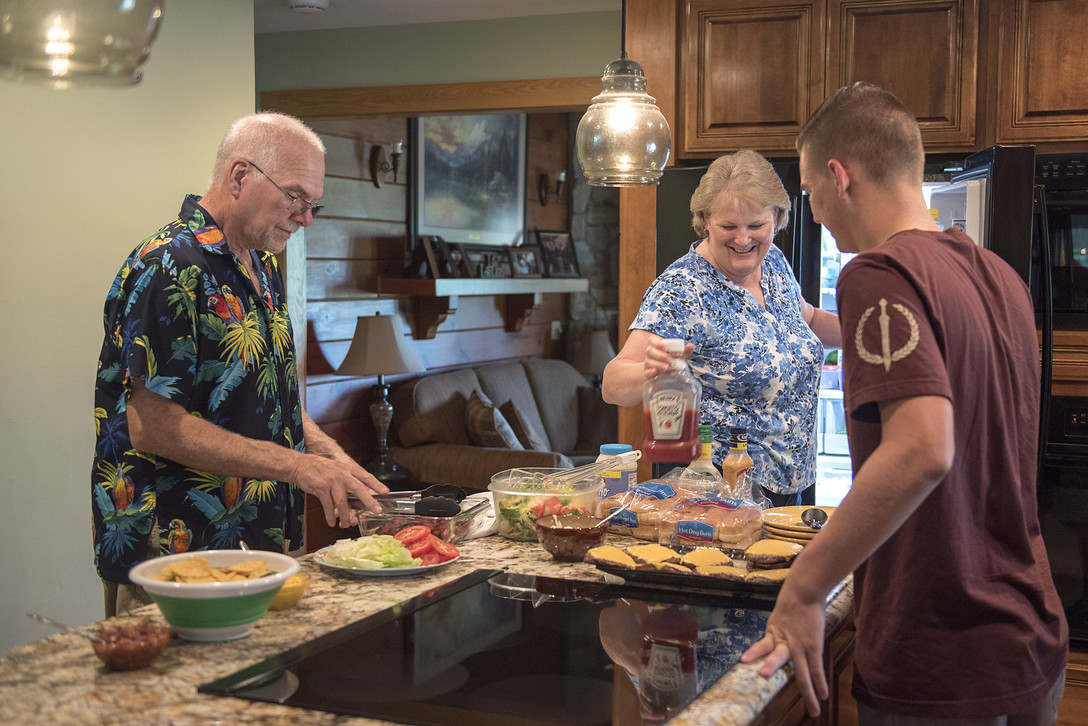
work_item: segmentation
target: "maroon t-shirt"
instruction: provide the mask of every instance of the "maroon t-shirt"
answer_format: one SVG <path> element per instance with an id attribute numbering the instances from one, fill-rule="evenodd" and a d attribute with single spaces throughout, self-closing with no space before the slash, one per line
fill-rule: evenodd
<path id="1" fill-rule="evenodd" d="M 1040 379 L 1038 346 L 1032 305 L 1026 285 L 1004 261 L 956 231 L 941 233 L 910 230 L 851 260 L 839 276 L 837 297 L 843 336 L 845 402 L 851 455 L 856 472 L 881 441 L 877 402 L 924 395 L 948 397 L 954 408 L 955 456 L 950 472 L 901 527 L 855 574 L 856 644 L 854 698 L 880 710 L 910 715 L 952 718 L 986 718 L 1015 711 L 1044 697 L 1065 665 L 1068 635 L 1064 614 L 1052 580 L 1038 521 L 1035 486 Z"/>

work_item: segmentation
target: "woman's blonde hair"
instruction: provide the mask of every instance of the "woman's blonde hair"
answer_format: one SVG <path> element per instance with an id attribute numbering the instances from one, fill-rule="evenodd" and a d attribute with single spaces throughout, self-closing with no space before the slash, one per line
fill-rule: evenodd
<path id="1" fill-rule="evenodd" d="M 774 230 L 780 230 L 788 223 L 790 199 L 772 165 L 762 155 L 750 150 L 742 150 L 717 159 L 710 165 L 691 198 L 692 226 L 700 238 L 706 238 L 706 221 L 713 205 L 721 194 L 727 193 L 734 204 L 754 210 L 772 209 L 774 216 Z"/>

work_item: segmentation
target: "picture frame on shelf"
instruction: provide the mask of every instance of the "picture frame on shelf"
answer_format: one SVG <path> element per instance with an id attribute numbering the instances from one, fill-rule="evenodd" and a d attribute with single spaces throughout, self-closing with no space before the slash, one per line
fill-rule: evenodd
<path id="1" fill-rule="evenodd" d="M 442 237 L 427 235 L 419 237 L 420 243 L 424 249 L 426 254 L 430 276 L 436 279 L 446 279 L 458 276 L 455 272 L 450 259 L 450 251 Z"/>
<path id="2" fill-rule="evenodd" d="M 536 234 L 541 253 L 545 276 L 551 278 L 577 278 L 581 276 L 571 236 L 568 232 L 537 230 Z"/>
<path id="3" fill-rule="evenodd" d="M 411 128 L 414 165 L 413 194 L 413 222 L 416 234 L 440 236 L 451 242 L 466 244 L 504 246 L 513 244 L 525 230 L 527 137 L 525 113 L 485 113 L 473 114 L 422 116 L 413 120 Z"/>
<path id="4" fill-rule="evenodd" d="M 541 258 L 541 251 L 539 245 L 524 245 L 520 246 L 507 248 L 512 271 L 512 278 L 538 278 L 543 276 L 543 264 Z"/>
<path id="5" fill-rule="evenodd" d="M 480 279 L 504 279 L 513 277 L 513 267 L 506 246 L 482 245 L 462 245 L 465 255 L 465 259 L 472 272 L 472 277 Z"/>
<path id="6" fill-rule="evenodd" d="M 472 278 L 475 276 L 474 271 L 471 267 L 463 244 L 457 243 L 450 243 L 447 245 L 448 251 L 448 257 L 456 277 L 461 278 Z"/>

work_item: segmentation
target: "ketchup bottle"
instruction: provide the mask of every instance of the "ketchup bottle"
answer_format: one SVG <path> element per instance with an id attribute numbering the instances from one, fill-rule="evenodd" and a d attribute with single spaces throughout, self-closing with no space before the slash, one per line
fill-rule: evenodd
<path id="1" fill-rule="evenodd" d="M 651 610 L 643 624 L 643 644 L 638 682 L 640 699 L 644 710 L 659 715 L 671 715 L 695 698 L 697 690 L 696 645 L 698 634 L 698 622 L 692 613 L 683 607 L 669 606 Z"/>
<path id="2" fill-rule="evenodd" d="M 643 455 L 653 462 L 689 462 L 698 458 L 701 448 L 698 430 L 702 386 L 691 374 L 686 361 L 683 357 L 684 341 L 679 339 L 667 339 L 666 344 L 672 357 L 669 368 L 643 383 L 643 399 L 646 436 L 642 446 Z"/>

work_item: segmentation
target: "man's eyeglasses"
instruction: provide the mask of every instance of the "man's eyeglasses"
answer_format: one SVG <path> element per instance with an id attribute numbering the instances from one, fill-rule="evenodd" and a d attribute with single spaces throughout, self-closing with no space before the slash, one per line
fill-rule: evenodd
<path id="1" fill-rule="evenodd" d="M 317 217 L 320 212 L 324 209 L 325 205 L 305 201 L 300 196 L 290 193 L 273 180 L 258 166 L 250 160 L 245 161 L 260 173 L 280 191 L 290 202 L 289 211 L 294 215 L 303 214 L 308 210 L 312 213 L 313 217 Z"/>

